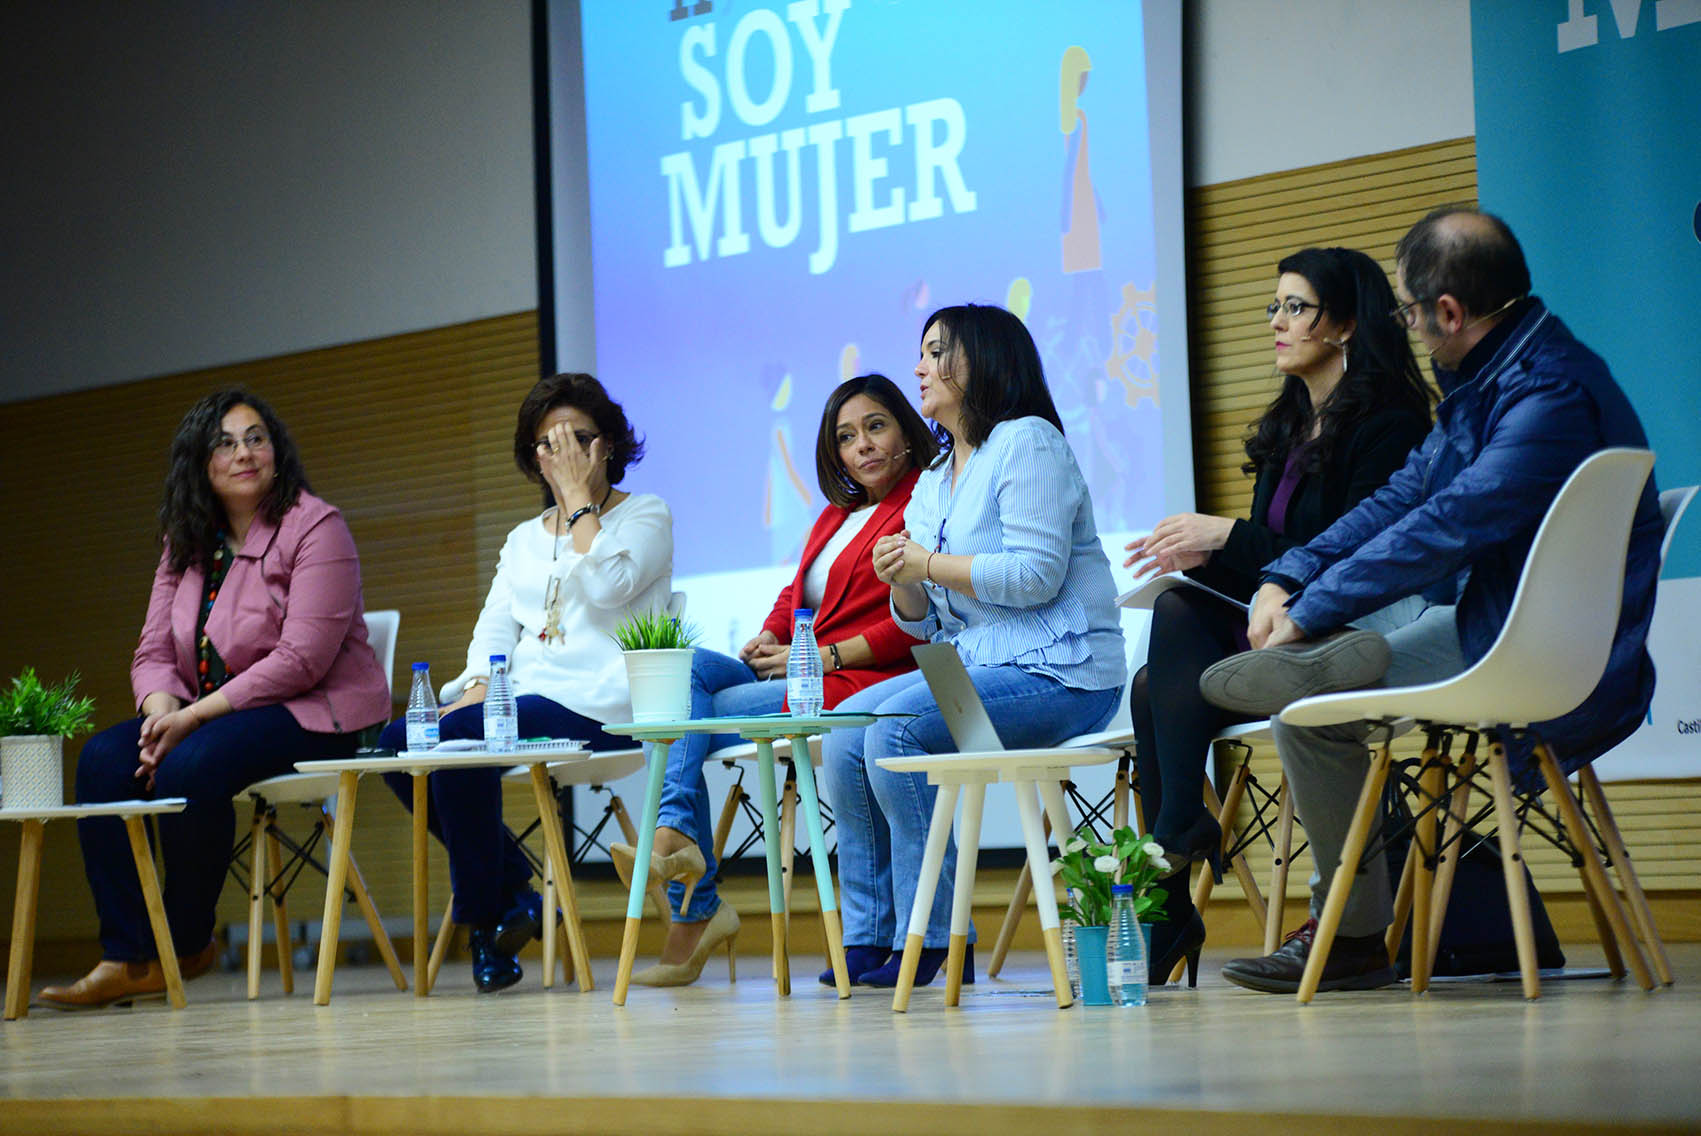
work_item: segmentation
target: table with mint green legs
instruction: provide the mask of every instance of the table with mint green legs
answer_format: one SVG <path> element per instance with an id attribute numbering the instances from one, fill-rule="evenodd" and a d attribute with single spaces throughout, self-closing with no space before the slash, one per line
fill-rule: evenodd
<path id="1" fill-rule="evenodd" d="M 624 1005 L 636 952 L 669 745 L 686 733 L 736 734 L 756 744 L 758 763 L 758 792 L 764 832 L 773 946 L 773 967 L 778 993 L 788 996 L 791 991 L 787 937 L 787 911 L 780 861 L 781 833 L 775 777 L 774 741 L 784 737 L 792 745 L 801 808 L 815 874 L 829 956 L 839 998 L 850 997 L 840 919 L 825 844 L 809 743 L 810 738 L 837 728 L 863 728 L 877 720 L 874 715 L 828 712 L 808 717 L 781 715 L 741 718 L 717 718 L 604 725 L 604 732 L 632 737 L 644 743 L 649 764 L 613 1002 Z"/>

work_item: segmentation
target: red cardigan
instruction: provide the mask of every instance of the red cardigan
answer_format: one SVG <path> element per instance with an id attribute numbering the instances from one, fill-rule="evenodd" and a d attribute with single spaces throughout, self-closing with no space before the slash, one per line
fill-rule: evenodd
<path id="1" fill-rule="evenodd" d="M 864 666 L 835 671 L 824 676 L 824 706 L 830 709 L 864 687 L 916 668 L 909 648 L 923 641 L 913 638 L 893 624 L 889 609 L 890 589 L 875 576 L 871 561 L 873 543 L 882 536 L 902 530 L 904 512 L 920 470 L 911 470 L 874 509 L 874 514 L 829 570 L 815 626 L 817 641 L 822 646 L 865 635 L 875 659 Z M 790 643 L 796 597 L 802 597 L 804 573 L 849 514 L 848 509 L 830 504 L 816 520 L 805 545 L 796 577 L 781 592 L 763 626 L 783 643 Z"/>

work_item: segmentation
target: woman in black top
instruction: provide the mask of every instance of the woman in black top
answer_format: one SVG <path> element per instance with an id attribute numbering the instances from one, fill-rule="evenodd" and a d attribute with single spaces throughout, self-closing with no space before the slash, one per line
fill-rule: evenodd
<path id="1" fill-rule="evenodd" d="M 1308 248 L 1281 260 L 1275 298 L 1268 307 L 1277 371 L 1285 376 L 1281 392 L 1247 434 L 1245 472 L 1257 474 L 1250 520 L 1190 513 L 1166 517 L 1148 537 L 1129 543 L 1127 566 L 1141 564 L 1135 575 L 1178 571 L 1237 600 L 1250 601 L 1264 565 L 1292 546 L 1304 544 L 1385 483 L 1430 429 L 1431 394 L 1421 376 L 1386 275 L 1374 260 L 1357 250 Z M 1202 804 L 1203 781 L 1210 740 L 1235 717 L 1210 705 L 1199 695 L 1198 677 L 1210 664 L 1246 648 L 1246 613 L 1198 588 L 1180 587 L 1161 594 L 1153 608 L 1148 660 L 1133 679 L 1131 702 L 1144 821 L 1179 872 L 1168 882 L 1167 920 L 1154 928 L 1152 980 L 1161 983 L 1182 956 L 1189 958 L 1191 983 L 1205 927 L 1192 902 L 1186 866 L 1204 859 L 1219 873 L 1221 829 Z"/>

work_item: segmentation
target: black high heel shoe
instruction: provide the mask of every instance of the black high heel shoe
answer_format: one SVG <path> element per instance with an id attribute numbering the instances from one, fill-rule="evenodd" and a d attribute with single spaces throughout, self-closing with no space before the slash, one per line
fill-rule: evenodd
<path id="1" fill-rule="evenodd" d="M 1222 829 L 1217 819 L 1203 809 L 1185 831 L 1174 834 L 1155 833 L 1156 842 L 1164 849 L 1164 856 L 1174 868 L 1180 870 L 1193 863 L 1203 861 L 1210 866 L 1215 884 L 1223 883 L 1222 858 Z"/>
<path id="2" fill-rule="evenodd" d="M 1154 923 L 1152 944 L 1153 960 L 1149 973 L 1149 984 L 1153 986 L 1166 985 L 1178 961 L 1185 957 L 1187 964 L 1187 986 L 1196 989 L 1198 964 L 1206 933 L 1204 921 L 1195 908 L 1185 923 Z"/>

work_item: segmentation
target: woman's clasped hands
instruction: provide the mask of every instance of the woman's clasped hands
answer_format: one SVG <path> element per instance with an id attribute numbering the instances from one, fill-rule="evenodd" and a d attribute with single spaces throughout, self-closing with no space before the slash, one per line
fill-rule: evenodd
<path id="1" fill-rule="evenodd" d="M 1196 568 L 1207 562 L 1213 552 L 1224 547 L 1235 522 L 1230 518 L 1193 513 L 1180 513 L 1161 519 L 1148 536 L 1129 542 L 1124 549 L 1131 554 L 1124 562 L 1125 569 L 1143 561 L 1135 573 L 1135 578 Z"/>
<path id="2" fill-rule="evenodd" d="M 874 545 L 872 554 L 874 571 L 880 581 L 894 587 L 920 584 L 928 575 L 927 566 L 931 553 L 910 538 L 910 532 L 906 529 L 880 538 Z"/>

